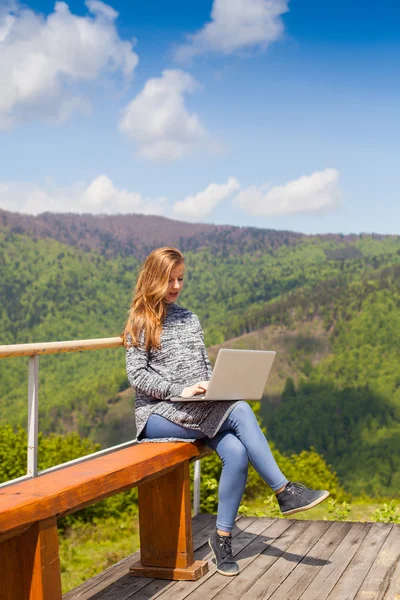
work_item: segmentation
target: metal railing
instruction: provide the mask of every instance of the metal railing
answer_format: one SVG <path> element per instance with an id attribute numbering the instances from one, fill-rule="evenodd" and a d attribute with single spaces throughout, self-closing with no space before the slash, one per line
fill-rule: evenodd
<path id="1" fill-rule="evenodd" d="M 43 475 L 50 472 L 100 456 L 104 455 L 123 448 L 136 445 L 138 443 L 136 439 L 114 446 L 106 448 L 97 452 L 63 463 L 44 470 L 38 471 L 39 391 L 39 355 L 52 354 L 109 348 L 123 347 L 122 337 L 38 343 L 7 345 L 0 345 L 0 359 L 11 357 L 20 357 L 25 356 L 29 357 L 28 370 L 28 421 L 27 474 L 0 484 L 0 488 L 14 483 Z M 193 509 L 194 515 L 198 514 L 200 507 L 200 459 L 194 462 L 194 482 Z"/>

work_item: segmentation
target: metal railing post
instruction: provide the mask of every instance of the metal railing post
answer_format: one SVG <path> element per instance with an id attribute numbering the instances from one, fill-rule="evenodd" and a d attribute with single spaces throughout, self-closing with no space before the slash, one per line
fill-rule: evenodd
<path id="1" fill-rule="evenodd" d="M 28 437 L 27 460 L 27 474 L 32 477 L 37 477 L 38 473 L 38 391 L 39 383 L 38 379 L 39 363 L 39 355 L 34 355 L 29 357 L 28 376 Z"/>
<path id="2" fill-rule="evenodd" d="M 201 464 L 201 460 L 197 460 L 194 464 L 194 483 L 193 504 L 193 508 L 194 516 L 200 512 L 200 486 Z"/>

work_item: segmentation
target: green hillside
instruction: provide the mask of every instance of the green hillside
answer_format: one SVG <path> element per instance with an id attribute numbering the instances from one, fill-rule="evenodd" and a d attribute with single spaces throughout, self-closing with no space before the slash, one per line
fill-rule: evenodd
<path id="1" fill-rule="evenodd" d="M 333 465 L 347 488 L 357 493 L 364 491 L 371 494 L 389 493 L 398 494 L 400 487 L 400 267 L 380 271 L 380 276 L 365 282 L 349 285 L 341 295 L 332 302 L 330 319 L 333 324 L 331 339 L 331 353 L 310 370 L 308 378 L 303 377 L 296 389 L 289 379 L 282 401 L 276 408 L 266 404 L 263 416 L 271 435 L 280 448 L 290 452 L 313 446 Z"/>
<path id="2" fill-rule="evenodd" d="M 368 278 L 384 267 L 400 264 L 400 239 L 375 240 L 366 236 L 350 245 L 324 241 L 312 241 L 299 243 L 295 246 L 280 246 L 275 252 L 235 255 L 222 259 L 207 251 L 188 255 L 188 291 L 183 292 L 182 301 L 200 316 L 208 344 L 218 344 L 225 340 L 262 327 L 268 322 L 271 311 L 279 315 L 288 308 L 299 303 L 300 299 L 311 291 L 319 297 L 326 286 L 335 289 L 339 284 L 345 288 L 349 282 Z M 301 290 L 301 294 L 280 305 L 268 306 L 269 301 Z M 277 323 L 282 319 L 277 317 Z"/>
<path id="3" fill-rule="evenodd" d="M 97 255 L 78 250 L 49 239 L 36 241 L 21 235 L 4 235 L 0 240 L 1 275 L 0 280 L 2 344 L 117 336 L 121 332 L 131 293 L 132 280 L 138 263 L 135 259 L 110 262 Z M 108 404 L 120 390 L 127 386 L 125 373 L 123 349 L 44 356 L 40 358 L 39 380 L 40 390 L 40 427 L 43 432 L 77 430 L 83 434 L 93 434 L 101 424 L 104 416 L 108 411 Z M 27 406 L 27 358 L 8 358 L 0 361 L 0 385 L 1 403 L 0 424 L 25 425 Z"/>
<path id="4" fill-rule="evenodd" d="M 313 238 L 262 250 L 237 252 L 234 245 L 219 255 L 206 248 L 186 253 L 187 277 L 180 303 L 198 314 L 203 325 L 207 345 L 228 343 L 231 338 L 243 337 L 231 342 L 255 347 L 276 347 L 279 354 L 268 388 L 270 402 L 262 405 L 270 436 L 281 450 L 292 452 L 315 446 L 335 468 L 349 490 L 394 493 L 399 489 L 400 387 L 398 371 L 400 340 L 400 237 L 376 239 L 372 236 L 358 236 L 352 241 Z M 0 237 L 1 344 L 116 336 L 122 332 L 139 263 L 135 257 L 108 258 L 49 238 L 37 239 L 4 230 Z M 76 431 L 106 445 L 134 437 L 134 397 L 126 379 L 123 349 L 45 356 L 40 358 L 40 428 L 43 433 Z M 27 359 L 10 358 L 0 361 L 0 424 L 26 425 L 27 397 Z"/>

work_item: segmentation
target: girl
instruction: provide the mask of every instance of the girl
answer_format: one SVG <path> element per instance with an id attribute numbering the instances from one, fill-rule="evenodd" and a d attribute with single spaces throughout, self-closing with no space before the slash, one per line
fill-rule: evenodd
<path id="1" fill-rule="evenodd" d="M 183 254 L 174 247 L 162 247 L 151 252 L 140 269 L 124 334 L 127 375 L 130 383 L 136 390 L 135 412 L 138 442 L 191 441 L 201 439 L 219 454 L 223 466 L 219 484 L 216 529 L 209 542 L 216 559 L 217 570 L 224 575 L 237 575 L 239 568 L 232 555 L 231 533 L 246 483 L 249 460 L 260 475 L 276 493 L 281 512 L 286 515 L 312 508 L 330 495 L 326 490 L 313 490 L 297 483 L 289 482 L 276 464 L 266 439 L 249 404 L 244 401 L 169 402 L 169 398 L 176 396 L 188 397 L 205 392 L 212 373 L 199 320 L 194 313 L 175 304 L 183 288 L 185 267 Z"/>

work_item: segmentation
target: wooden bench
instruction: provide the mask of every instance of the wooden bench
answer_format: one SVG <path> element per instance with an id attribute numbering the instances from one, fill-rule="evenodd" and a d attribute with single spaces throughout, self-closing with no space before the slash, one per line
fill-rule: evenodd
<path id="1" fill-rule="evenodd" d="M 57 528 L 57 518 L 69 514 L 112 495 L 138 486 L 140 541 L 140 560 L 130 567 L 130 573 L 135 576 L 169 579 L 196 580 L 208 571 L 207 561 L 194 561 L 192 533 L 189 462 L 200 458 L 212 452 L 210 448 L 199 442 L 142 443 L 54 471 L 26 481 L 16 483 L 0 489 L 0 600 L 62 600 Z"/>

